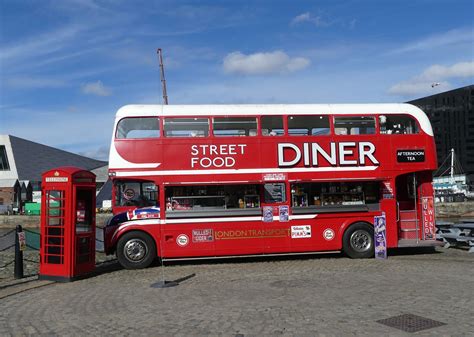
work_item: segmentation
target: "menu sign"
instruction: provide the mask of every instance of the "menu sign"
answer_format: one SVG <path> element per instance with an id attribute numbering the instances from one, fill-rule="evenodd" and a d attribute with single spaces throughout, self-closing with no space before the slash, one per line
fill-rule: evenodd
<path id="1" fill-rule="evenodd" d="M 386 220 L 385 213 L 381 213 L 383 215 L 374 217 L 374 231 L 375 253 L 375 259 L 387 259 L 387 253 L 386 230 Z"/>
<path id="2" fill-rule="evenodd" d="M 419 149 L 421 150 L 397 150 L 397 162 L 424 162 L 425 160 L 425 153 L 424 149 Z"/>
<path id="3" fill-rule="evenodd" d="M 436 240 L 435 214 L 433 197 L 422 197 L 422 214 L 423 232 L 423 236 L 425 240 Z"/>

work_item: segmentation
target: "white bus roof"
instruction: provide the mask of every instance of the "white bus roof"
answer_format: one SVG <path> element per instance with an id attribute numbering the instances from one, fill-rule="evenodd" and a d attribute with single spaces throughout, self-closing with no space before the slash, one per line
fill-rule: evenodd
<path id="1" fill-rule="evenodd" d="M 344 115 L 396 114 L 402 113 L 411 115 L 419 122 L 420 126 L 426 134 L 433 136 L 433 131 L 428 118 L 423 111 L 414 105 L 401 103 L 387 103 L 385 104 L 255 104 L 207 105 L 127 105 L 121 108 L 117 111 L 116 118 L 118 120 L 124 117 L 155 116 L 159 117 L 188 116 L 220 116 L 237 115 L 241 116 L 250 115 L 280 115 L 297 114 Z"/>

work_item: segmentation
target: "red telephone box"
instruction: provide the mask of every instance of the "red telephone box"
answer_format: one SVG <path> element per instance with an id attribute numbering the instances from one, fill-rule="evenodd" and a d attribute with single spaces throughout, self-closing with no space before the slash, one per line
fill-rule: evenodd
<path id="1" fill-rule="evenodd" d="M 96 197 L 95 175 L 88 171 L 75 167 L 60 167 L 43 173 L 42 178 L 41 228 L 40 268 L 38 278 L 59 281 L 72 281 L 95 270 L 95 209 Z"/>

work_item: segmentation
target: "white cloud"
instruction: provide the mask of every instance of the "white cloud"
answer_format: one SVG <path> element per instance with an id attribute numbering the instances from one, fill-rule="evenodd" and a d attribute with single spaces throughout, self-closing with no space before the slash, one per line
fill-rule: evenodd
<path id="1" fill-rule="evenodd" d="M 450 66 L 433 65 L 424 70 L 421 74 L 406 81 L 403 81 L 392 86 L 388 91 L 389 94 L 400 95 L 404 96 L 416 94 L 423 94 L 432 93 L 440 91 L 445 91 L 451 88 L 451 84 L 446 80 L 450 79 L 454 79 L 474 77 L 474 61 L 469 62 L 462 62 L 454 64 Z M 439 85 L 432 87 L 432 83 L 439 83 Z"/>
<path id="2" fill-rule="evenodd" d="M 430 36 L 426 38 L 413 42 L 407 44 L 399 48 L 393 50 L 388 53 L 391 54 L 399 54 L 409 52 L 424 51 L 436 49 L 436 51 L 439 51 L 439 48 L 456 45 L 463 44 L 474 44 L 474 34 L 472 28 L 467 29 L 456 29 Z"/>
<path id="3" fill-rule="evenodd" d="M 301 57 L 290 58 L 285 52 L 280 51 L 257 53 L 246 55 L 238 51 L 228 54 L 224 59 L 223 64 L 223 68 L 226 73 L 232 73 L 249 75 L 270 74 L 275 74 L 287 72 L 294 72 L 305 68 L 309 66 L 311 62 L 308 59 Z"/>
<path id="4" fill-rule="evenodd" d="M 440 65 L 433 65 L 426 69 L 418 78 L 421 80 L 435 81 L 445 79 L 451 78 L 455 78 L 474 77 L 474 61 L 469 62 L 460 62 L 448 67 Z"/>
<path id="5" fill-rule="evenodd" d="M 290 25 L 294 25 L 307 22 L 313 24 L 317 27 L 326 27 L 332 24 L 328 21 L 324 19 L 319 15 L 315 16 L 308 12 L 299 15 L 293 18 Z"/>
<path id="6" fill-rule="evenodd" d="M 299 15 L 294 18 L 293 17 L 292 24 L 302 23 L 300 22 L 306 22 L 310 21 L 310 14 L 309 12 L 305 12 L 305 13 Z"/>
<path id="7" fill-rule="evenodd" d="M 0 50 L 0 60 L 7 61 L 18 62 L 18 59 L 27 58 L 32 55 L 36 56 L 50 54 L 62 49 L 67 45 L 71 44 L 72 42 L 79 34 L 83 29 L 83 27 L 76 25 L 70 25 L 54 31 L 47 32 L 29 39 L 28 40 L 18 41 L 14 44 L 3 46 Z"/>
<path id="8" fill-rule="evenodd" d="M 107 146 L 100 146 L 98 147 L 94 147 L 88 148 L 85 150 L 78 152 L 78 154 L 87 157 L 95 159 L 107 161 L 108 160 L 109 152 L 109 147 Z"/>
<path id="9" fill-rule="evenodd" d="M 111 90 L 103 85 L 103 84 L 99 79 L 97 82 L 93 82 L 84 84 L 82 87 L 82 92 L 85 94 L 89 94 L 99 96 L 110 96 L 111 94 Z"/>
<path id="10" fill-rule="evenodd" d="M 413 82 L 409 81 L 405 81 L 396 84 L 391 87 L 388 92 L 389 94 L 396 95 L 405 96 L 427 94 L 433 94 L 451 89 L 451 84 L 448 82 L 436 82 L 437 85 L 433 87 L 434 83 L 429 81 L 415 81 Z"/>
<path id="11" fill-rule="evenodd" d="M 22 77 L 15 77 L 7 79 L 7 83 L 9 87 L 19 89 L 42 88 L 54 88 L 63 87 L 67 84 L 63 80 L 59 79 L 42 77 L 26 77 L 20 76 Z"/>

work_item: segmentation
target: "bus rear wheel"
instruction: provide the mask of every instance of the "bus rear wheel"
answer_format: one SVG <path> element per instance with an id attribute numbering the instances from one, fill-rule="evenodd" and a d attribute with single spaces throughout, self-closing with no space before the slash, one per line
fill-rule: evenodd
<path id="1" fill-rule="evenodd" d="M 156 256 L 156 246 L 153 239 L 148 234 L 137 231 L 124 234 L 119 240 L 117 247 L 117 259 L 122 266 L 127 269 L 140 269 L 148 267 L 152 263 Z"/>
<path id="2" fill-rule="evenodd" d="M 343 249 L 346 255 L 352 258 L 370 258 L 374 256 L 374 236 L 373 227 L 366 223 L 359 222 L 352 225 L 346 230 L 343 236 Z"/>

